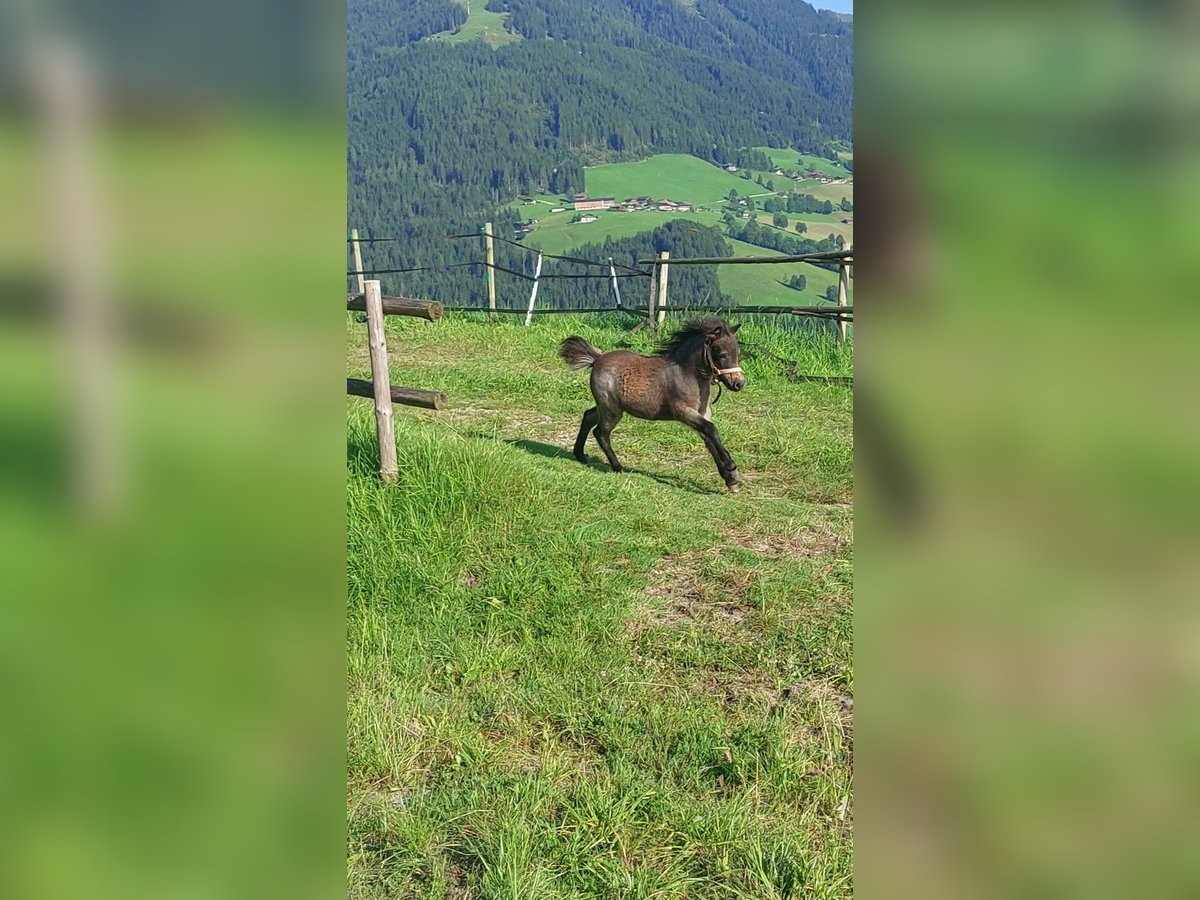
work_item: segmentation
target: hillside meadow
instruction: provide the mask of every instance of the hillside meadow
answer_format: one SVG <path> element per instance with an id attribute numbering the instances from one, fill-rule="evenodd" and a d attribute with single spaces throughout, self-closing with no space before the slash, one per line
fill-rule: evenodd
<path id="1" fill-rule="evenodd" d="M 586 190 L 589 196 L 613 196 L 619 200 L 634 196 L 647 195 L 657 200 L 665 197 L 698 205 L 719 205 L 733 188 L 741 194 L 765 192 L 763 188 L 696 157 L 684 154 L 658 154 L 640 161 L 616 163 L 584 168 Z"/>
<path id="2" fill-rule="evenodd" d="M 455 32 L 451 31 L 441 32 L 430 36 L 429 40 L 456 43 L 481 40 L 492 46 L 496 46 L 516 42 L 522 39 L 520 34 L 510 32 L 508 28 L 511 17 L 508 13 L 488 10 L 483 2 L 478 1 L 473 5 L 462 0 L 454 0 L 469 11 L 467 21 Z"/>
<path id="3" fill-rule="evenodd" d="M 581 466 L 569 453 L 588 396 L 586 374 L 569 371 L 554 355 L 563 336 L 577 332 L 601 348 L 651 349 L 650 338 L 621 319 L 552 314 L 535 320 L 532 328 L 452 314 L 438 323 L 390 320 L 387 325 L 393 382 L 447 391 L 450 408 L 438 413 L 396 408 L 400 477 L 391 486 L 380 483 L 371 402 L 348 399 L 348 894 L 354 898 L 847 898 L 851 893 L 853 670 L 851 659 L 852 469 L 851 390 L 845 385 L 790 380 L 791 369 L 760 351 L 793 360 L 805 374 L 849 375 L 853 351 L 825 336 L 750 323 L 741 328 L 748 387 L 722 397 L 713 415 L 744 479 L 742 494 L 727 494 L 698 436 L 678 424 L 624 420 L 613 434 L 613 445 L 633 471 L 617 475 L 595 461 Z M 347 317 L 348 375 L 368 372 L 363 326 Z"/>
<path id="4" fill-rule="evenodd" d="M 524 243 L 552 254 L 564 254 L 588 243 L 601 243 L 607 238 L 624 238 L 647 232 L 673 219 L 686 219 L 703 226 L 722 226 L 722 207 L 731 189 L 761 201 L 772 194 L 753 180 L 759 174 L 775 182 L 780 191 L 788 188 L 836 203 L 843 197 L 853 200 L 853 183 L 826 186 L 813 181 L 795 183 L 769 173 L 753 173 L 750 181 L 690 155 L 682 154 L 660 154 L 644 160 L 589 167 L 585 171 L 588 196 L 611 196 L 620 201 L 632 196 L 666 197 L 696 205 L 688 212 L 592 210 L 595 222 L 571 222 L 576 215 L 568 198 L 543 195 L 517 207 L 522 217 L 538 221 Z M 836 274 L 801 263 L 772 266 L 725 266 L 717 269 L 721 290 L 742 304 L 815 305 L 824 302 L 826 286 L 836 282 Z M 802 236 L 817 240 L 839 233 L 850 244 L 853 238 L 853 214 L 835 210 L 834 214 L 806 213 L 787 214 L 789 233 L 795 234 L 795 222 L 804 221 L 809 230 Z M 802 164 L 830 174 L 845 176 L 850 174 L 824 159 L 775 148 L 757 147 L 780 165 Z M 783 254 L 736 240 L 730 240 L 735 256 Z M 807 288 L 800 293 L 786 286 L 789 279 L 797 273 L 806 276 Z M 770 226 L 773 216 L 759 211 L 757 219 Z M 676 298 L 677 303 L 700 302 L 704 298 Z"/>

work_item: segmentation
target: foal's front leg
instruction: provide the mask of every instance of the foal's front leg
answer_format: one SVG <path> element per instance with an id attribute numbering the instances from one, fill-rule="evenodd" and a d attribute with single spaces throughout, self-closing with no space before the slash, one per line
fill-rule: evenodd
<path id="1" fill-rule="evenodd" d="M 730 493 L 737 493 L 739 489 L 737 478 L 737 465 L 721 442 L 718 431 L 712 421 L 694 413 L 681 420 L 687 425 L 700 433 Z"/>

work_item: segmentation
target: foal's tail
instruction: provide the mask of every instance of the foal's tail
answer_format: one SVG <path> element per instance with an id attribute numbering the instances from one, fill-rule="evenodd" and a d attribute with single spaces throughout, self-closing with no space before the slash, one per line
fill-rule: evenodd
<path id="1" fill-rule="evenodd" d="M 578 336 L 571 336 L 564 340 L 560 348 L 559 355 L 570 367 L 577 370 L 592 366 L 603 353 Z"/>

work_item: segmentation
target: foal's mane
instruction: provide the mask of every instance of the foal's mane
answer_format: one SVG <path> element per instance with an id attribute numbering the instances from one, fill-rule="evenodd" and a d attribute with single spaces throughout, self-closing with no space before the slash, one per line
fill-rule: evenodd
<path id="1" fill-rule="evenodd" d="M 691 319 L 686 322 L 672 335 L 661 343 L 656 351 L 657 355 L 677 361 L 683 358 L 692 349 L 689 345 L 692 340 L 697 337 L 704 337 L 718 329 L 724 332 L 728 332 L 728 326 L 720 317 L 710 316 L 700 319 Z"/>

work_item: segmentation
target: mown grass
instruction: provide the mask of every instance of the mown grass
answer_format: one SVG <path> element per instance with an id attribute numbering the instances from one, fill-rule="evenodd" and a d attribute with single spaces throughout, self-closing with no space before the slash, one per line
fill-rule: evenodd
<path id="1" fill-rule="evenodd" d="M 647 195 L 657 200 L 667 197 L 676 201 L 702 205 L 720 203 L 733 188 L 741 194 L 765 192 L 762 188 L 699 158 L 685 154 L 658 154 L 644 160 L 603 165 L 585 168 L 585 183 L 588 196 L 614 196 L 618 201 L 633 196 Z"/>
<path id="2" fill-rule="evenodd" d="M 540 214 L 533 210 L 527 214 L 540 220 L 534 232 L 530 234 L 525 243 L 551 253 L 564 253 L 585 243 L 602 243 L 608 236 L 617 239 L 648 232 L 674 219 L 687 219 L 705 226 L 720 226 L 722 222 L 721 212 L 717 209 L 700 211 L 694 210 L 687 213 L 661 212 L 656 210 L 636 211 L 598 211 L 590 214 L 597 216 L 596 222 L 582 223 L 571 223 L 570 219 L 576 214 L 572 209 L 562 213 Z M 522 207 L 523 214 L 531 207 Z"/>
<path id="3" fill-rule="evenodd" d="M 801 262 L 760 265 L 725 265 L 718 268 L 721 289 L 730 294 L 736 302 L 744 304 L 819 305 L 825 302 L 826 287 L 837 283 L 838 275 L 834 272 Z M 778 256 L 783 254 L 743 242 L 730 239 L 735 256 Z M 805 291 L 796 291 L 786 286 L 786 281 L 796 274 L 803 275 L 806 280 Z"/>
<path id="4" fill-rule="evenodd" d="M 785 169 L 792 168 L 801 169 L 805 171 L 814 171 L 834 177 L 846 177 L 851 174 L 842 166 L 833 164 L 830 160 L 808 154 L 798 153 L 796 150 L 766 147 L 756 147 L 752 149 L 763 152 L 775 166 Z M 847 158 L 852 158 L 852 154 L 845 154 Z M 839 152 L 839 157 L 844 156 Z"/>
<path id="5" fill-rule="evenodd" d="M 851 862 L 851 397 L 848 387 L 788 380 L 782 363 L 747 357 L 748 388 L 722 398 L 714 416 L 744 478 L 743 494 L 728 496 L 698 438 L 680 425 L 623 420 L 613 444 L 633 471 L 617 476 L 595 462 L 583 467 L 568 455 L 581 413 L 589 404 L 585 374 L 570 372 L 554 355 L 562 336 L 579 332 L 598 346 L 648 349 L 648 337 L 625 334 L 625 321 L 548 315 L 529 328 L 462 317 L 439 322 L 389 321 L 388 334 L 395 383 L 446 390 L 451 407 L 439 413 L 397 408 L 399 481 L 379 483 L 371 402 L 348 400 L 348 738 L 349 896 L 362 898 L 849 897 Z M 748 323 L 739 335 L 817 374 L 850 374 L 851 350 L 824 339 Z M 367 372 L 364 327 L 348 320 L 350 375 Z"/>
<path id="6" fill-rule="evenodd" d="M 486 10 L 484 0 L 477 0 L 473 5 L 468 5 L 462 0 L 456 0 L 460 5 L 469 6 L 468 18 L 458 31 L 441 32 L 430 37 L 431 40 L 442 40 L 452 43 L 482 40 L 490 45 L 495 46 L 516 42 L 522 39 L 521 35 L 508 30 L 511 14 L 504 12 Z"/>

